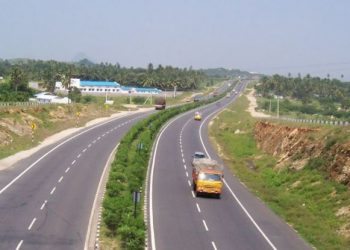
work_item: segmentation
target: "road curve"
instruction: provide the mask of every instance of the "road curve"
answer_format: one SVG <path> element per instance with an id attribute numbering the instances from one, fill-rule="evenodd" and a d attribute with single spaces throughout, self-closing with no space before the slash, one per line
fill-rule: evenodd
<path id="1" fill-rule="evenodd" d="M 298 236 L 296 232 L 278 217 L 259 200 L 246 189 L 229 171 L 225 168 L 225 184 L 221 199 L 202 198 L 196 198 L 192 190 L 191 181 L 191 158 L 194 151 L 203 151 L 210 157 L 222 162 L 210 146 L 207 131 L 209 121 L 216 113 L 235 100 L 236 96 L 232 96 L 219 102 L 200 108 L 203 116 L 203 122 L 193 121 L 194 110 L 181 115 L 169 122 L 161 132 L 156 142 L 149 177 L 148 213 L 149 217 L 149 234 L 148 245 L 152 250 L 191 249 L 226 250 L 241 249 L 312 249 L 307 243 Z M 246 82 L 237 86 L 238 90 L 243 91 Z"/>
<path id="2" fill-rule="evenodd" d="M 95 195 L 100 178 L 109 155 L 124 135 L 135 122 L 146 117 L 150 112 L 133 114 L 111 120 L 85 129 L 40 150 L 28 158 L 21 161 L 11 168 L 1 171 L 0 182 L 0 249 L 12 250 L 10 249 L 30 249 L 36 250 L 43 249 L 71 250 L 84 249 L 85 240 L 91 211 Z"/>

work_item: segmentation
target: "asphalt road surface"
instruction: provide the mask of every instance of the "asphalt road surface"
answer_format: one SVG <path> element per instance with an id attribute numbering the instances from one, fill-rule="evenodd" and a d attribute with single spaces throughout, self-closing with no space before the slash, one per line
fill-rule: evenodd
<path id="1" fill-rule="evenodd" d="M 230 172 L 225 169 L 225 181 L 221 200 L 207 197 L 196 197 L 192 190 L 191 175 L 191 161 L 194 151 L 206 152 L 207 156 L 222 162 L 209 144 L 207 127 L 211 117 L 235 100 L 238 95 L 231 95 L 231 97 L 198 109 L 202 114 L 203 121 L 194 121 L 194 110 L 181 115 L 170 121 L 162 131 L 156 142 L 149 172 L 148 221 L 148 249 L 170 250 L 174 249 L 207 250 L 257 249 L 261 250 L 266 249 L 312 249 L 294 230 L 278 217 L 257 198 L 248 191 Z M 235 87 L 240 92 L 244 89 L 246 81 Z"/>
<path id="2" fill-rule="evenodd" d="M 45 249 L 56 250 L 84 249 L 84 245 L 92 207 L 98 184 L 105 165 L 109 156 L 122 137 L 134 123 L 151 113 L 147 112 L 130 115 L 87 128 L 39 151 L 30 157 L 17 163 L 15 166 L 2 171 L 0 177 L 0 249 L 9 250 L 29 249 L 36 250 Z"/>

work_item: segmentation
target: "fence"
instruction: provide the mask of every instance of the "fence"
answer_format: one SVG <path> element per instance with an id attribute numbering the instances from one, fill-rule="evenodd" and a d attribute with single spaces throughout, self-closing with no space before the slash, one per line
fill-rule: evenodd
<path id="1" fill-rule="evenodd" d="M 52 103 L 34 102 L 0 102 L 0 109 L 15 107 L 36 107 L 44 105 L 52 105 L 56 103 Z"/>
<path id="2" fill-rule="evenodd" d="M 350 124 L 348 121 L 332 121 L 328 120 L 310 119 L 301 119 L 297 118 L 281 117 L 272 117 L 268 118 L 263 118 L 266 119 L 280 120 L 284 121 L 302 123 L 307 123 L 324 125 L 339 126 L 349 126 Z"/>

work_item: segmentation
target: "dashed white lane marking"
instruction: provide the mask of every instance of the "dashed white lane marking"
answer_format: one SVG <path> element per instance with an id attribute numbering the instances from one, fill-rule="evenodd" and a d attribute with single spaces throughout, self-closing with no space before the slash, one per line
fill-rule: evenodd
<path id="1" fill-rule="evenodd" d="M 214 250 L 218 250 L 217 249 L 216 245 L 214 241 L 211 242 L 211 243 L 214 249 Z"/>
<path id="2" fill-rule="evenodd" d="M 183 157 L 182 161 L 183 159 L 183 163 L 185 163 L 185 159 Z"/>
<path id="3" fill-rule="evenodd" d="M 194 191 L 191 191 L 193 198 L 195 198 L 195 194 Z"/>
<path id="4" fill-rule="evenodd" d="M 70 169 L 70 167 L 67 167 L 67 169 L 65 171 L 66 174 Z"/>
<path id="5" fill-rule="evenodd" d="M 191 186 L 191 183 L 188 179 L 188 185 Z"/>
<path id="6" fill-rule="evenodd" d="M 97 140 L 100 140 L 101 138 L 102 137 L 98 137 Z"/>
<path id="7" fill-rule="evenodd" d="M 28 228 L 28 230 L 32 230 L 31 229 L 34 224 L 36 220 L 36 218 L 34 218 L 30 224 Z"/>
<path id="8" fill-rule="evenodd" d="M 201 212 L 201 210 L 198 203 L 196 203 L 197 209 L 200 214 Z"/>
<path id="9" fill-rule="evenodd" d="M 56 188 L 55 186 L 51 191 L 50 194 L 51 195 L 55 192 Z"/>
<path id="10" fill-rule="evenodd" d="M 106 136 L 104 135 L 106 134 L 102 134 L 102 137 Z"/>
<path id="11" fill-rule="evenodd" d="M 187 170 L 186 173 L 186 177 L 188 177 L 189 176 Z"/>
<path id="12" fill-rule="evenodd" d="M 59 184 L 63 179 L 63 176 L 62 175 L 58 181 Z"/>
<path id="13" fill-rule="evenodd" d="M 204 226 L 206 231 L 210 231 L 209 230 L 206 224 L 205 220 L 202 220 Z"/>
<path id="14" fill-rule="evenodd" d="M 43 209 L 47 203 L 47 200 L 45 200 L 40 208 L 40 210 L 44 210 Z"/>
<path id="15" fill-rule="evenodd" d="M 96 143 L 96 141 L 95 139 L 92 143 L 94 143 L 92 144 Z"/>
<path id="16" fill-rule="evenodd" d="M 81 152 L 86 152 L 87 150 L 87 148 L 86 148 Z"/>
<path id="17" fill-rule="evenodd" d="M 23 244 L 23 240 L 21 240 L 18 244 L 16 248 L 16 250 L 19 250 L 22 244 Z"/>
<path id="18" fill-rule="evenodd" d="M 184 154 L 182 152 L 181 154 L 182 158 L 184 158 Z"/>
<path id="19" fill-rule="evenodd" d="M 79 158 L 81 157 L 81 154 L 80 154 L 76 157 Z"/>
<path id="20" fill-rule="evenodd" d="M 187 168 L 186 164 L 182 165 L 184 166 L 184 169 L 188 169 Z"/>
<path id="21" fill-rule="evenodd" d="M 91 144 L 89 144 L 88 147 L 91 147 Z"/>

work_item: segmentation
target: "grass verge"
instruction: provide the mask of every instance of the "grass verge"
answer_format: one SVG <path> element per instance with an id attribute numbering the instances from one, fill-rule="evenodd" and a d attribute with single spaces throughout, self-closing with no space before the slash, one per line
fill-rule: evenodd
<path id="1" fill-rule="evenodd" d="M 350 238 L 345 238 L 339 234 L 339 230 L 350 230 L 349 217 L 335 215 L 342 208 L 350 206 L 350 194 L 346 186 L 337 183 L 326 178 L 322 172 L 307 167 L 299 171 L 284 170 L 278 172 L 274 170 L 276 159 L 258 149 L 255 142 L 253 131 L 255 121 L 246 111 L 248 104 L 246 97 L 242 96 L 232 105 L 215 118 L 211 123 L 209 132 L 212 142 L 217 148 L 219 154 L 225 159 L 225 163 L 240 180 L 246 184 L 249 189 L 264 201 L 274 212 L 280 216 L 297 231 L 304 238 L 318 249 L 350 249 Z"/>

